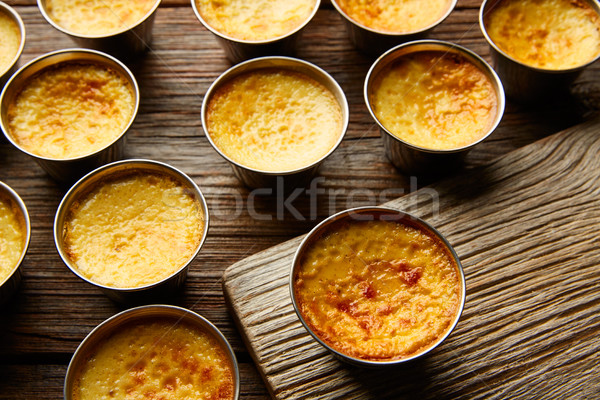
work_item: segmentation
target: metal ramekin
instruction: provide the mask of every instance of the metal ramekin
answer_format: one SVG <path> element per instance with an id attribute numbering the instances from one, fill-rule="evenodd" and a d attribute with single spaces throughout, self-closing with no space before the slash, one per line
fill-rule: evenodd
<path id="1" fill-rule="evenodd" d="M 192 325 L 216 339 L 229 360 L 233 373 L 234 392 L 233 399 L 238 400 L 240 393 L 240 384 L 239 369 L 234 351 L 225 337 L 216 326 L 200 315 L 188 309 L 169 305 L 147 305 L 123 311 L 107 319 L 92 330 L 80 344 L 72 357 L 67 370 L 64 385 L 64 400 L 71 400 L 77 372 L 81 371 L 95 347 L 125 325 L 137 321 L 158 318 L 170 318 L 176 324 L 182 321 Z"/>
<path id="2" fill-rule="evenodd" d="M 406 43 L 391 49 L 378 58 L 371 67 L 365 79 L 364 90 L 364 98 L 368 109 L 372 117 L 379 126 L 386 153 L 391 162 L 404 173 L 425 174 L 438 174 L 442 171 L 447 171 L 459 164 L 466 153 L 476 145 L 484 140 L 496 129 L 502 118 L 505 106 L 505 97 L 502 83 L 492 68 L 479 56 L 473 52 L 461 46 L 448 42 L 436 40 L 424 40 Z M 377 118 L 369 100 L 372 83 L 379 72 L 399 58 L 406 55 L 423 51 L 441 51 L 461 55 L 480 69 L 489 79 L 494 87 L 497 99 L 497 107 L 494 122 L 486 134 L 478 140 L 468 145 L 459 148 L 447 150 L 437 150 L 429 149 L 408 143 L 389 132 Z"/>
<path id="3" fill-rule="evenodd" d="M 234 64 L 253 58 L 272 55 L 293 55 L 295 52 L 304 27 L 312 20 L 320 6 L 321 0 L 317 0 L 311 13 L 303 24 L 299 26 L 285 35 L 271 39 L 261 40 L 245 40 L 233 38 L 220 32 L 208 24 L 202 16 L 196 4 L 196 0 L 191 0 L 192 7 L 196 16 L 203 26 L 215 36 L 219 44 L 223 49 L 228 60 Z"/>
<path id="4" fill-rule="evenodd" d="M 0 126 L 6 137 L 16 148 L 33 158 L 51 177 L 62 183 L 71 183 L 89 171 L 102 165 L 121 158 L 125 141 L 125 135 L 133 122 L 138 112 L 140 97 L 138 85 L 133 74 L 125 65 L 115 58 L 106 54 L 94 50 L 82 49 L 63 49 L 43 55 L 26 64 L 16 73 L 12 77 L 6 85 L 0 96 Z M 20 92 L 26 81 L 39 72 L 47 68 L 51 68 L 59 64 L 71 62 L 95 63 L 106 66 L 118 72 L 126 79 L 130 86 L 134 97 L 134 107 L 131 119 L 122 132 L 114 141 L 105 147 L 91 154 L 73 158 L 61 159 L 48 158 L 36 155 L 20 147 L 11 136 L 8 123 L 8 107 Z"/>
<path id="5" fill-rule="evenodd" d="M 600 58 L 600 54 L 587 63 L 575 68 L 560 70 L 543 69 L 527 65 L 513 58 L 498 47 L 489 36 L 486 28 L 484 18 L 501 0 L 484 0 L 481 6 L 479 14 L 479 22 L 482 33 L 489 45 L 494 67 L 503 82 L 506 94 L 510 99 L 525 103 L 529 103 L 554 97 L 565 93 L 571 84 L 586 67 Z M 598 14 L 600 15 L 600 5 L 597 1 L 589 0 L 583 0 Z"/>
<path id="6" fill-rule="evenodd" d="M 21 38 L 19 48 L 17 53 L 11 63 L 7 70 L 0 70 L 0 90 L 8 80 L 14 73 L 18 68 L 18 61 L 22 53 L 24 46 L 25 42 L 26 34 L 25 26 L 20 16 L 13 8 L 1 1 L 0 2 L 0 13 L 3 13 L 10 17 L 18 26 L 19 28 Z"/>
<path id="7" fill-rule="evenodd" d="M 20 258 L 12 271 L 4 280 L 0 281 L 0 304 L 6 303 L 18 289 L 22 278 L 22 274 L 20 268 L 29 246 L 31 233 L 31 226 L 28 212 L 24 202 L 14 190 L 6 184 L 0 181 L 0 197 L 4 197 L 8 199 L 17 207 L 21 215 L 23 227 L 25 231 L 25 243 Z"/>
<path id="8" fill-rule="evenodd" d="M 46 0 L 37 0 L 38 6 L 41 13 L 49 24 L 59 31 L 67 35 L 76 43 L 82 47 L 89 48 L 104 52 L 123 59 L 129 59 L 139 55 L 148 49 L 152 41 L 152 30 L 156 12 L 160 4 L 161 0 L 157 0 L 152 9 L 135 25 L 117 32 L 104 35 L 85 35 L 72 32 L 58 25 L 48 14 L 46 10 Z"/>
<path id="9" fill-rule="evenodd" d="M 336 0 L 331 0 L 332 4 L 341 16 L 345 25 L 350 40 L 355 47 L 360 51 L 369 55 L 378 55 L 396 45 L 410 41 L 424 38 L 437 26 L 445 20 L 449 16 L 456 6 L 457 0 L 453 0 L 445 14 L 432 24 L 421 29 L 414 31 L 402 33 L 393 33 L 375 30 L 360 23 L 351 18 L 341 9 Z"/>
<path id="10" fill-rule="evenodd" d="M 103 293 L 116 302 L 129 304 L 146 302 L 165 297 L 174 293 L 181 287 L 185 281 L 189 267 L 199 252 L 206 238 L 209 224 L 209 217 L 208 208 L 204 197 L 200 190 L 193 180 L 181 171 L 167 164 L 156 161 L 140 159 L 129 159 L 115 162 L 96 169 L 82 178 L 70 188 L 63 198 L 57 210 L 54 222 L 54 241 L 59 254 L 63 261 L 72 272 L 84 281 L 99 288 Z M 139 171 L 165 174 L 179 182 L 195 197 L 204 216 L 204 225 L 201 239 L 195 251 L 185 264 L 169 276 L 157 282 L 143 286 L 130 288 L 119 288 L 102 285 L 87 278 L 80 274 L 75 264 L 71 261 L 64 248 L 64 241 L 63 232 L 65 221 L 73 204 L 77 202 L 81 197 L 93 190 L 96 184 L 103 180 L 119 176 L 126 173 Z"/>
<path id="11" fill-rule="evenodd" d="M 385 367 L 400 364 L 422 357 L 438 346 L 447 338 L 458 323 L 464 307 L 466 296 L 466 284 L 462 265 L 458 256 L 450 244 L 441 233 L 424 221 L 410 214 L 390 208 L 382 207 L 358 207 L 339 212 L 329 217 L 320 223 L 307 234 L 300 244 L 294 256 L 290 273 L 289 284 L 291 299 L 294 309 L 301 323 L 312 337 L 336 357 L 345 362 L 364 367 Z M 324 234 L 332 224 L 342 221 L 368 221 L 374 219 L 398 222 L 426 231 L 446 247 L 451 254 L 457 268 L 461 287 L 459 305 L 452 322 L 444 335 L 424 350 L 409 357 L 394 360 L 384 361 L 365 360 L 347 355 L 334 349 L 327 344 L 316 334 L 312 330 L 304 319 L 300 311 L 295 297 L 294 282 L 297 269 L 307 247 Z"/>
<path id="12" fill-rule="evenodd" d="M 349 110 L 346 97 L 340 86 L 327 72 L 315 65 L 299 59 L 284 57 L 263 57 L 246 61 L 235 66 L 226 71 L 214 81 L 204 96 L 201 113 L 202 125 L 206 136 L 213 148 L 230 163 L 236 177 L 246 185 L 253 188 L 276 187 L 280 182 L 284 182 L 287 188 L 302 187 L 314 176 L 319 166 L 340 144 L 345 134 L 349 120 Z M 275 172 L 258 170 L 243 165 L 231 159 L 220 150 L 213 141 L 206 127 L 206 114 L 209 102 L 213 93 L 226 82 L 246 72 L 268 68 L 279 68 L 302 73 L 322 84 L 333 93 L 341 109 L 343 121 L 338 140 L 329 152 L 319 159 L 311 164 L 299 169 L 289 171 Z"/>

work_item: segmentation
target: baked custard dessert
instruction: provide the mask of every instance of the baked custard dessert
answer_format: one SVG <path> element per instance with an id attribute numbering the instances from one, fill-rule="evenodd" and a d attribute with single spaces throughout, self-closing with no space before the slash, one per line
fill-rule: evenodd
<path id="1" fill-rule="evenodd" d="M 195 0 L 197 9 L 204 21 L 211 27 L 222 34 L 234 39 L 249 41 L 259 41 L 275 39 L 292 32 L 304 24 L 311 15 L 318 0 L 255 0 L 251 1 L 243 0 Z"/>
<path id="2" fill-rule="evenodd" d="M 347 16 L 361 25 L 377 31 L 389 33 L 406 33 L 418 31 L 425 29 L 431 26 L 441 19 L 448 11 L 452 5 L 452 0 L 378 0 L 374 1 L 358 0 L 335 0 L 339 7 Z"/>
<path id="3" fill-rule="evenodd" d="M 7 71 L 12 65 L 19 50 L 21 42 L 21 34 L 19 26 L 11 16 L 0 7 L 0 75 Z"/>
<path id="4" fill-rule="evenodd" d="M 228 157 L 243 166 L 263 171 L 278 172 L 290 171 L 311 165 L 327 154 L 335 145 L 342 134 L 343 126 L 342 110 L 333 93 L 317 81 L 302 73 L 283 69 L 264 68 L 244 73 L 223 84 L 213 93 L 208 102 L 206 113 L 207 131 L 215 145 Z"/>
<path id="5" fill-rule="evenodd" d="M 86 363 L 76 374 L 71 399 L 76 400 L 151 399 L 222 400 L 233 400 L 234 392 L 234 374 L 232 365 L 227 353 L 212 335 L 191 324 L 167 318 L 162 319 L 158 318 L 132 322 L 119 329 L 92 349 Z"/>
<path id="6" fill-rule="evenodd" d="M 13 102 L 8 105 L 7 117 L 9 134 L 19 147 L 35 155 L 53 159 L 68 159 L 89 155 L 106 147 L 115 141 L 123 132 L 133 117 L 135 106 L 134 92 L 128 80 L 119 72 L 105 65 L 92 63 L 65 62 L 43 70 L 26 81 Z"/>
<path id="7" fill-rule="evenodd" d="M 86 36 L 105 36 L 115 34 L 135 26 L 145 19 L 146 15 L 153 9 L 158 0 L 46 0 L 45 7 L 48 16 L 58 25 L 64 29 L 75 34 Z"/>
<path id="8" fill-rule="evenodd" d="M 19 262 L 25 246 L 26 234 L 25 221 L 20 210 L 14 202 L 6 196 L 0 193 L 0 283 L 4 282 L 11 274 Z"/>
<path id="9" fill-rule="evenodd" d="M 490 38 L 501 50 L 514 59 L 532 67 L 551 70 L 561 70 L 575 68 L 586 64 L 596 58 L 600 53 L 600 17 L 588 2 L 581 0 L 502 0 L 484 18 L 485 28 Z"/>
<path id="10" fill-rule="evenodd" d="M 486 74 L 478 67 L 461 55 L 444 51 L 433 50 L 416 52 L 404 55 L 386 67 L 375 76 L 369 94 L 370 105 L 379 122 L 392 134 L 402 140 L 413 145 L 432 150 L 449 150 L 456 149 L 472 144 L 486 135 L 491 128 L 496 118 L 498 100 L 494 87 Z"/>
<path id="11" fill-rule="evenodd" d="M 65 252 L 80 274 L 94 283 L 117 288 L 137 288 L 158 282 L 170 276 L 183 267 L 194 255 L 202 239 L 205 219 L 198 200 L 182 183 L 166 175 L 142 170 L 103 179 L 95 184 L 89 191 L 75 200 L 66 217 L 62 233 Z"/>
<path id="12" fill-rule="evenodd" d="M 293 291 L 299 311 L 307 325 L 326 344 L 341 353 L 357 359 L 375 361 L 389 361 L 410 357 L 421 353 L 437 343 L 451 328 L 461 305 L 461 282 L 458 267 L 449 249 L 437 238 L 420 227 L 402 222 L 374 219 L 369 221 L 345 220 L 335 222 L 308 246 L 301 257 L 293 278 Z"/>

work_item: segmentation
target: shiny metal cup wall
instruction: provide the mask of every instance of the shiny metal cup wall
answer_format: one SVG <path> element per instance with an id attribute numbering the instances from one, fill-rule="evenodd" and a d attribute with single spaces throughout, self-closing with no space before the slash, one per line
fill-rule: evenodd
<path id="1" fill-rule="evenodd" d="M 14 190 L 6 184 L 0 181 L 0 197 L 4 197 L 8 199 L 17 207 L 21 215 L 25 231 L 25 240 L 23 250 L 19 259 L 14 268 L 6 278 L 0 282 L 0 305 L 6 303 L 14 294 L 17 290 L 22 279 L 21 265 L 29 247 L 31 232 L 31 226 L 28 212 L 24 202 Z"/>
<path id="2" fill-rule="evenodd" d="M 18 25 L 21 37 L 20 43 L 18 51 L 7 70 L 3 71 L 0 71 L 0 91 L 4 86 L 5 84 L 12 75 L 17 71 L 18 67 L 18 61 L 22 53 L 24 47 L 26 36 L 25 26 L 20 16 L 14 9 L 3 2 L 0 1 L 0 13 L 5 14 L 8 16 Z"/>
<path id="3" fill-rule="evenodd" d="M 530 66 L 516 60 L 497 47 L 487 33 L 484 18 L 488 13 L 503 0 L 484 0 L 480 8 L 479 17 L 479 22 L 482 33 L 489 45 L 494 68 L 502 81 L 507 97 L 518 102 L 531 103 L 545 100 L 567 92 L 572 82 L 580 75 L 584 68 L 600 58 L 600 54 L 595 58 L 582 66 L 564 70 L 547 70 Z M 600 4 L 592 0 L 582 0 L 590 5 L 595 12 L 600 15 Z"/>
<path id="4" fill-rule="evenodd" d="M 51 19 L 46 10 L 46 0 L 37 0 L 38 6 L 41 13 L 48 23 L 61 32 L 69 36 L 74 42 L 83 47 L 93 49 L 110 54 L 121 59 L 130 59 L 135 57 L 146 51 L 149 47 L 152 41 L 152 32 L 156 12 L 160 4 L 161 0 L 157 0 L 156 3 L 146 16 L 135 25 L 131 27 L 115 33 L 101 36 L 95 35 L 84 35 L 71 32 L 57 24 L 55 21 Z"/>
<path id="5" fill-rule="evenodd" d="M 233 373 L 234 392 L 233 400 L 239 399 L 240 393 L 240 381 L 238 364 L 233 350 L 224 335 L 209 321 L 195 312 L 180 307 L 167 305 L 147 305 L 126 310 L 104 321 L 90 332 L 77 348 L 68 366 L 64 383 L 64 400 L 70 400 L 74 398 L 73 393 L 77 373 L 81 371 L 88 360 L 91 352 L 100 344 L 128 324 L 138 321 L 167 318 L 172 320 L 176 323 L 185 322 L 214 337 L 230 362 Z"/>
<path id="6" fill-rule="evenodd" d="M 367 55 L 376 56 L 399 44 L 424 38 L 437 26 L 441 23 L 449 16 L 456 6 L 457 0 L 452 1 L 446 13 L 439 19 L 432 24 L 419 30 L 405 33 L 392 33 L 380 31 L 370 28 L 359 23 L 351 18 L 341 9 L 336 0 L 331 0 L 332 4 L 341 16 L 347 31 L 350 41 L 358 50 Z"/>
<path id="7" fill-rule="evenodd" d="M 204 196 L 194 181 L 185 174 L 170 165 L 150 160 L 132 159 L 119 161 L 98 168 L 82 178 L 69 189 L 58 207 L 54 222 L 54 239 L 57 250 L 62 260 L 73 273 L 86 282 L 100 289 L 104 294 L 115 302 L 129 304 L 137 304 L 154 301 L 174 294 L 182 287 L 186 279 L 189 267 L 199 252 L 207 236 L 209 224 L 209 217 L 208 208 Z M 195 198 L 204 216 L 204 227 L 201 239 L 195 251 L 187 262 L 174 273 L 160 281 L 140 287 L 130 288 L 116 288 L 100 284 L 89 279 L 80 274 L 76 266 L 67 254 L 64 247 L 64 224 L 71 208 L 79 199 L 91 190 L 101 181 L 113 177 L 117 177 L 123 174 L 138 171 L 143 173 L 144 171 L 165 174 L 183 185 Z"/>
<path id="8" fill-rule="evenodd" d="M 295 53 L 301 38 L 302 32 L 307 24 L 312 20 L 320 6 L 322 0 L 317 0 L 315 5 L 311 13 L 304 23 L 284 36 L 266 40 L 245 40 L 232 38 L 218 31 L 208 24 L 203 18 L 195 0 L 191 0 L 192 7 L 197 18 L 207 30 L 213 34 L 219 44 L 223 49 L 227 58 L 231 63 L 236 64 L 249 59 L 265 56 L 280 55 L 292 56 Z"/>
<path id="9" fill-rule="evenodd" d="M 18 149 L 32 158 L 53 178 L 62 183 L 71 183 L 93 169 L 122 157 L 125 143 L 125 135 L 136 117 L 138 110 L 140 98 L 139 89 L 134 76 L 128 68 L 114 57 L 94 50 L 82 49 L 65 49 L 43 55 L 33 60 L 21 68 L 9 81 L 0 95 L 0 126 L 6 138 Z M 85 156 L 67 159 L 56 159 L 44 157 L 34 154 L 20 147 L 11 136 L 8 121 L 8 107 L 15 99 L 28 79 L 43 70 L 61 63 L 62 62 L 89 62 L 107 66 L 117 71 L 127 80 L 131 87 L 135 102 L 132 117 L 117 139 L 104 148 Z"/>
<path id="10" fill-rule="evenodd" d="M 433 227 L 424 221 L 410 214 L 390 208 L 382 207 L 358 207 L 339 212 L 327 218 L 311 230 L 301 242 L 294 256 L 289 278 L 289 287 L 292 304 L 301 323 L 314 339 L 337 358 L 350 364 L 365 367 L 387 367 L 407 362 L 421 357 L 428 353 L 442 343 L 451 333 L 457 324 L 464 308 L 466 297 L 466 284 L 462 265 L 458 256 L 453 248 L 444 236 Z M 437 238 L 450 252 L 458 270 L 460 289 L 460 297 L 458 309 L 446 333 L 433 344 L 424 350 L 412 356 L 400 359 L 385 361 L 366 360 L 353 357 L 335 350 L 322 340 L 318 335 L 314 333 L 301 314 L 295 295 L 294 281 L 305 251 L 328 230 L 331 225 L 340 221 L 366 221 L 374 219 L 380 219 L 402 223 L 420 229 Z"/>
<path id="11" fill-rule="evenodd" d="M 364 90 L 364 98 L 368 109 L 374 121 L 378 124 L 387 156 L 393 164 L 403 172 L 410 174 L 421 174 L 425 175 L 442 173 L 460 165 L 466 153 L 476 145 L 484 140 L 496 129 L 502 118 L 505 106 L 505 97 L 502 83 L 494 71 L 480 56 L 465 48 L 452 43 L 436 40 L 423 40 L 406 43 L 391 49 L 378 58 L 371 67 L 365 79 Z M 433 150 L 414 145 L 399 138 L 387 130 L 378 119 L 370 103 L 371 86 L 376 77 L 380 72 L 399 58 L 409 54 L 424 51 L 441 51 L 460 55 L 475 65 L 486 75 L 492 84 L 496 94 L 497 101 L 496 114 L 493 124 L 485 135 L 477 141 L 457 149 L 445 150 Z"/>
<path id="12" fill-rule="evenodd" d="M 273 56 L 253 59 L 239 64 L 226 71 L 211 85 L 203 99 L 201 114 L 203 129 L 208 140 L 214 149 L 229 162 L 237 178 L 248 187 L 255 188 L 279 188 L 284 187 L 290 189 L 305 186 L 316 173 L 321 163 L 339 146 L 346 132 L 349 120 L 349 110 L 346 96 L 337 82 L 325 71 L 313 64 L 299 59 Z M 207 127 L 206 115 L 212 94 L 225 83 L 244 73 L 265 68 L 281 68 L 302 73 L 317 81 L 328 89 L 335 97 L 342 112 L 342 128 L 337 142 L 328 153 L 313 163 L 302 168 L 290 171 L 280 172 L 263 171 L 247 167 L 231 159 L 220 150 L 212 139 Z"/>

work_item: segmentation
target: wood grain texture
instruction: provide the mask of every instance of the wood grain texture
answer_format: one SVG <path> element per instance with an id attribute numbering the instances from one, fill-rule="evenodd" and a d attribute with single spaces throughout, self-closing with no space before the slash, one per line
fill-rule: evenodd
<path id="1" fill-rule="evenodd" d="M 349 128 L 342 144 L 323 164 L 318 174 L 320 193 L 314 201 L 304 193 L 291 203 L 297 213 L 277 211 L 280 200 L 274 195 L 257 195 L 251 203 L 252 193 L 235 179 L 228 164 L 211 148 L 203 133 L 199 115 L 204 94 L 212 82 L 230 66 L 213 36 L 197 22 L 188 0 L 163 0 L 157 12 L 151 51 L 139 60 L 129 64 L 139 83 L 142 96 L 139 113 L 128 135 L 126 157 L 150 158 L 168 163 L 188 173 L 200 187 L 206 197 L 211 215 L 209 236 L 200 254 L 192 264 L 185 289 L 171 302 L 200 313 L 217 325 L 231 342 L 242 365 L 242 398 L 269 398 L 268 393 L 226 308 L 221 285 L 223 271 L 230 265 L 253 254 L 305 233 L 326 216 L 349 207 L 380 204 L 400 197 L 438 179 L 415 179 L 401 174 L 386 160 L 378 132 L 365 107 L 362 95 L 363 80 L 373 60 L 356 52 L 347 39 L 341 19 L 327 1 L 306 29 L 297 56 L 323 67 L 338 81 L 346 93 L 351 111 Z M 56 184 L 30 159 L 0 139 L 0 179 L 16 189 L 28 206 L 33 229 L 30 247 L 22 269 L 25 278 L 14 300 L 0 309 L 0 399 L 56 399 L 62 396 L 62 375 L 74 350 L 92 328 L 124 307 L 111 303 L 99 291 L 76 278 L 60 260 L 53 243 L 52 226 L 56 209 L 66 189 Z M 600 107 L 599 63 L 586 70 L 576 83 L 571 96 L 531 108 L 509 103 L 501 124 L 491 137 L 468 154 L 464 170 L 452 172 L 453 179 L 460 179 L 465 172 L 489 163 L 494 159 L 596 115 Z M 34 0 L 4 0 L 21 14 L 27 28 L 27 37 L 21 65 L 49 51 L 76 46 L 69 38 L 52 28 L 42 17 Z M 459 0 L 456 10 L 432 33 L 431 37 L 457 42 L 477 52 L 489 61 L 489 51 L 477 24 L 477 11 L 481 0 Z"/>
<path id="2" fill-rule="evenodd" d="M 303 236 L 293 239 L 234 264 L 224 272 L 224 290 L 246 342 L 274 397 L 278 399 L 317 398 L 340 399 L 466 398 L 471 399 L 509 398 L 514 399 L 551 398 L 594 399 L 600 397 L 600 359 L 598 337 L 600 330 L 600 222 L 600 119 L 571 129 L 513 152 L 489 166 L 454 179 L 445 180 L 386 204 L 390 207 L 411 212 L 439 229 L 455 248 L 463 264 L 467 285 L 466 306 L 458 326 L 448 339 L 425 358 L 387 371 L 364 370 L 344 364 L 331 355 L 304 330 L 291 305 L 289 290 L 289 274 L 294 253 Z"/>

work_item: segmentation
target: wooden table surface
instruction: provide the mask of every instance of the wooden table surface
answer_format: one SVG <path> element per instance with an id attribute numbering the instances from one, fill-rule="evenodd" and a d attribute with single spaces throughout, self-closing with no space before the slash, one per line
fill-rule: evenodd
<path id="1" fill-rule="evenodd" d="M 288 200 L 288 210 L 282 210 L 283 197 L 252 193 L 237 181 L 227 163 L 211 148 L 202 131 L 199 114 L 203 96 L 212 81 L 230 66 L 214 38 L 197 20 L 187 0 L 164 0 L 157 13 L 152 48 L 144 57 L 129 65 L 138 80 L 141 92 L 140 112 L 128 135 L 125 158 L 148 158 L 168 163 L 189 174 L 204 192 L 211 215 L 211 224 L 207 241 L 191 267 L 185 289 L 171 302 L 202 314 L 220 328 L 235 349 L 240 364 L 242 399 L 270 398 L 226 308 L 221 283 L 223 271 L 230 265 L 255 253 L 307 232 L 319 221 L 333 213 L 350 207 L 385 203 L 441 178 L 423 179 L 402 175 L 386 159 L 379 134 L 364 105 L 362 90 L 364 77 L 373 60 L 356 52 L 348 41 L 340 18 L 330 5 L 325 3 L 305 31 L 297 56 L 321 66 L 338 81 L 346 93 L 350 106 L 350 125 L 343 143 L 323 164 L 318 175 L 319 194 L 316 199 L 304 194 Z M 30 159 L 5 142 L 0 142 L 0 178 L 19 193 L 28 207 L 32 225 L 32 239 L 22 269 L 24 276 L 20 291 L 0 312 L 0 399 L 56 399 L 62 397 L 62 386 L 67 365 L 76 347 L 92 328 L 124 308 L 111 302 L 97 289 L 81 281 L 69 271 L 59 258 L 52 237 L 53 218 L 65 189 L 53 181 Z M 600 108 L 599 66 L 598 62 L 585 71 L 575 83 L 571 95 L 534 107 L 508 103 L 504 118 L 496 132 L 467 156 L 464 169 L 478 168 L 514 150 L 597 115 Z M 489 51 L 479 29 L 477 17 L 481 0 L 461 0 L 449 18 L 432 33 L 430 37 L 456 42 L 473 50 L 489 61 Z M 71 40 L 48 25 L 39 12 L 34 0 L 5 1 L 16 8 L 26 24 L 27 40 L 21 64 L 49 51 L 75 46 Z M 450 175 L 459 179 L 463 171 L 454 171 Z"/>

